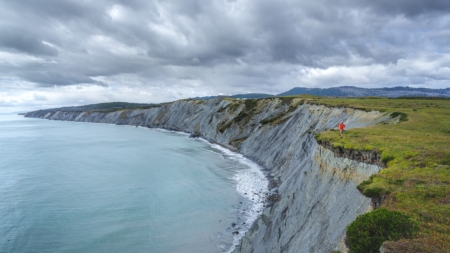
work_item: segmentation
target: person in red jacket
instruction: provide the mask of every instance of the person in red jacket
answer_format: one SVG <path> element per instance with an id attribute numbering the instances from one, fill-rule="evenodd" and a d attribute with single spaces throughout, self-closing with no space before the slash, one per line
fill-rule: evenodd
<path id="1" fill-rule="evenodd" d="M 338 125 L 340 132 L 340 137 L 342 138 L 343 131 L 346 126 L 342 120 Z"/>

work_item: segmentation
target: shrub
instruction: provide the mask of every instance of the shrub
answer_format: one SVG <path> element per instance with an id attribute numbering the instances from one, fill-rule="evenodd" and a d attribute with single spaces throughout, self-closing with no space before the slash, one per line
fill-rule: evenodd
<path id="1" fill-rule="evenodd" d="M 359 190 L 362 192 L 363 192 L 366 186 L 372 183 L 373 183 L 373 177 L 371 176 L 369 180 L 365 180 L 358 185 L 357 188 Z"/>
<path id="2" fill-rule="evenodd" d="M 384 208 L 381 208 L 374 211 L 358 216 L 356 220 L 349 225 L 347 229 L 347 234 L 351 252 L 359 253 L 360 252 L 372 253 L 379 252 L 379 249 L 382 243 L 387 240 L 395 241 L 404 238 L 410 238 L 415 235 L 418 230 L 417 223 L 409 217 L 397 211 L 390 211 Z"/>
<path id="3" fill-rule="evenodd" d="M 388 162 L 394 160 L 395 158 L 395 156 L 390 155 L 386 155 L 382 154 L 382 158 L 381 160 L 386 166 Z"/>
<path id="4" fill-rule="evenodd" d="M 441 162 L 443 165 L 450 165 L 450 157 L 446 157 L 448 158 L 444 158 Z"/>
<path id="5" fill-rule="evenodd" d="M 374 187 L 372 188 L 367 188 L 363 190 L 363 195 L 367 196 L 368 197 L 379 197 L 383 191 L 384 190 L 378 187 Z"/>
<path id="6" fill-rule="evenodd" d="M 245 106 L 246 110 L 253 110 L 257 105 L 258 99 L 248 99 L 246 100 L 245 101 Z"/>
<path id="7" fill-rule="evenodd" d="M 399 121 L 401 122 L 408 121 L 408 115 L 406 113 L 400 112 L 394 112 L 389 115 L 393 118 L 395 118 L 399 116 L 400 116 L 400 117 Z"/>

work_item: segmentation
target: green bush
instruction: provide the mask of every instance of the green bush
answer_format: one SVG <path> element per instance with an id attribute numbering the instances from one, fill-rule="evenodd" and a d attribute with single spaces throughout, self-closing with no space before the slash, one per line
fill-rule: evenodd
<path id="1" fill-rule="evenodd" d="M 371 175 L 369 179 L 367 180 L 365 180 L 358 185 L 357 188 L 361 191 L 363 191 L 366 186 L 371 184 L 373 183 L 373 179 L 375 175 Z"/>
<path id="2" fill-rule="evenodd" d="M 400 116 L 400 117 L 399 121 L 402 122 L 408 121 L 408 115 L 406 113 L 400 112 L 394 112 L 389 115 L 393 118 L 395 118 L 399 116 Z"/>
<path id="3" fill-rule="evenodd" d="M 384 164 L 386 164 L 390 161 L 394 160 L 395 158 L 394 156 L 390 155 L 386 155 L 382 154 L 382 159 L 381 159 Z"/>
<path id="4" fill-rule="evenodd" d="M 253 110 L 257 105 L 258 99 L 248 99 L 246 100 L 245 101 L 245 106 L 246 110 Z"/>
<path id="5" fill-rule="evenodd" d="M 348 240 L 351 252 L 356 253 L 373 253 L 378 252 L 381 245 L 384 241 L 389 240 L 395 241 L 404 238 L 411 238 L 418 230 L 417 223 L 409 217 L 397 211 L 390 211 L 384 208 L 380 208 L 371 212 L 358 216 L 357 219 L 348 226 L 347 231 Z"/>
<path id="6" fill-rule="evenodd" d="M 368 197 L 379 197 L 383 191 L 384 190 L 378 187 L 374 187 L 372 188 L 367 188 L 363 190 L 363 195 L 367 196 Z"/>
<path id="7" fill-rule="evenodd" d="M 448 158 L 444 158 L 441 162 L 443 165 L 450 165 L 450 157 L 446 157 Z"/>

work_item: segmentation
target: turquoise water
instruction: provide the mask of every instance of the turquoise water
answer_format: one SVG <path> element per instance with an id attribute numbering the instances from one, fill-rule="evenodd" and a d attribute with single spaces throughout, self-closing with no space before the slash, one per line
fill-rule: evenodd
<path id="1" fill-rule="evenodd" d="M 267 181 L 257 166 L 241 156 L 201 140 L 189 138 L 183 134 L 144 128 L 99 124 L 41 120 L 0 113 L 0 252 L 229 252 L 261 210 L 264 200 L 259 198 L 267 191 Z M 239 235 L 232 235 L 234 231 L 239 231 Z"/>

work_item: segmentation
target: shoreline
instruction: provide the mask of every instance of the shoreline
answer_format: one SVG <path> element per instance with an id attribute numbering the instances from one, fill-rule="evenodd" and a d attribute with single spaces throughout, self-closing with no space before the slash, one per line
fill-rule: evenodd
<path id="1" fill-rule="evenodd" d="M 235 190 L 241 198 L 245 199 L 248 203 L 248 207 L 243 201 L 237 203 L 232 207 L 236 212 L 236 220 L 229 224 L 229 225 L 223 232 L 232 234 L 232 241 L 228 242 L 232 246 L 223 248 L 220 252 L 225 253 L 231 253 L 239 244 L 242 238 L 262 213 L 265 208 L 271 206 L 276 202 L 270 202 L 274 187 L 269 187 L 274 185 L 271 179 L 270 171 L 251 159 L 238 152 L 238 150 L 205 138 L 202 136 L 194 136 L 187 132 L 177 130 L 158 127 L 151 127 L 130 125 L 99 122 L 68 121 L 66 122 L 82 123 L 101 124 L 113 126 L 118 126 L 136 128 L 140 128 L 144 130 L 151 130 L 166 133 L 174 133 L 193 140 L 198 140 L 205 143 L 210 147 L 217 150 L 220 154 L 228 159 L 234 160 L 248 168 L 248 170 L 255 168 L 262 173 L 267 183 L 265 193 L 261 201 L 253 201 L 248 192 L 244 194 L 238 190 L 239 183 L 235 174 L 233 178 L 236 182 L 236 186 Z M 26 118 L 40 120 L 39 118 L 26 117 Z M 262 192 L 254 191 L 253 194 L 257 194 Z M 258 208 L 258 204 L 262 204 L 262 208 Z M 257 215 L 251 216 L 256 213 Z M 219 244 L 218 247 L 220 249 Z"/>
<path id="2" fill-rule="evenodd" d="M 368 112 L 356 109 L 343 107 L 333 107 L 317 104 L 302 103 L 302 99 L 258 99 L 256 104 L 244 101 L 217 99 L 205 101 L 187 100 L 173 102 L 157 108 L 104 112 L 83 112 L 61 111 L 57 109 L 31 112 L 25 116 L 46 119 L 91 122 L 107 122 L 122 125 L 142 126 L 152 128 L 160 128 L 184 132 L 198 137 L 202 136 L 211 143 L 217 143 L 231 151 L 237 150 L 228 146 L 233 144 L 240 153 L 261 163 L 261 171 L 270 182 L 269 188 L 271 195 L 266 204 L 271 208 L 264 211 L 245 234 L 233 252 L 287 252 L 308 251 L 327 252 L 335 250 L 345 250 L 340 243 L 345 233 L 345 227 L 359 215 L 366 212 L 366 207 L 370 206 L 370 201 L 360 193 L 356 187 L 360 177 L 344 167 L 339 170 L 346 171 L 344 179 L 330 169 L 324 170 L 324 164 L 342 164 L 341 160 L 332 156 L 325 159 L 317 156 L 317 143 L 311 133 L 320 132 L 333 128 L 339 120 L 345 120 L 353 128 L 373 125 L 390 119 L 388 114 L 377 112 Z M 365 166 L 357 163 L 355 172 L 364 171 Z M 361 180 L 370 177 L 363 173 Z"/>
<path id="3" fill-rule="evenodd" d="M 165 132 L 181 134 L 191 139 L 197 139 L 208 144 L 211 147 L 219 150 L 222 155 L 237 158 L 236 160 L 241 164 L 251 167 L 251 166 L 245 164 L 246 161 L 258 169 L 267 181 L 266 192 L 264 192 L 262 200 L 257 201 L 253 201 L 248 193 L 239 192 L 237 188 L 236 190 L 240 196 L 253 203 L 249 206 L 251 210 L 236 208 L 238 214 L 236 223 L 232 223 L 230 227 L 227 228 L 227 232 L 231 232 L 233 236 L 232 246 L 223 253 L 231 253 L 239 244 L 242 238 L 266 208 L 274 205 L 278 198 L 278 191 L 277 193 L 278 186 L 274 179 L 270 174 L 270 171 L 251 159 L 247 157 L 236 149 L 207 139 L 200 135 L 193 135 L 186 132 L 162 128 L 142 127 L 145 128 Z M 258 214 L 256 216 L 252 217 L 250 211 Z M 263 192 L 252 192 L 258 196 Z M 245 226 L 245 229 L 239 230 L 241 226 Z M 263 205 L 262 207 L 258 208 L 258 203 Z M 241 218 L 246 219 L 242 224 Z M 239 184 L 238 181 L 236 187 L 238 188 Z M 243 205 L 243 202 L 239 203 Z"/>
<path id="4" fill-rule="evenodd" d="M 241 164 L 245 165 L 251 169 L 250 167 L 256 168 L 260 172 L 261 172 L 267 182 L 266 190 L 265 192 L 257 191 L 252 193 L 261 197 L 260 194 L 263 193 L 262 200 L 254 201 L 251 199 L 256 196 L 254 194 L 251 198 L 247 192 L 245 194 L 236 189 L 240 196 L 248 201 L 253 202 L 249 205 L 250 209 L 245 208 L 240 208 L 236 207 L 237 214 L 237 219 L 235 223 L 230 224 L 231 226 L 226 229 L 226 232 L 231 232 L 233 236 L 232 246 L 227 250 L 223 251 L 225 253 L 231 253 L 239 244 L 242 238 L 266 208 L 273 206 L 277 201 L 279 197 L 277 191 L 278 185 L 273 176 L 270 175 L 270 170 L 267 169 L 253 160 L 247 157 L 236 149 L 207 139 L 200 135 L 194 135 L 187 132 L 157 127 L 150 127 L 126 125 L 117 125 L 120 126 L 143 128 L 169 133 L 174 133 L 182 135 L 194 140 L 197 139 L 207 144 L 211 147 L 218 150 L 224 156 L 229 156 L 229 159 L 237 160 Z M 258 215 L 251 217 L 250 210 Z M 237 182 L 236 187 L 238 188 L 240 182 Z M 258 204 L 262 204 L 262 207 L 258 207 Z M 243 202 L 241 202 L 236 205 L 243 204 Z M 241 226 L 245 226 L 244 230 Z"/>

